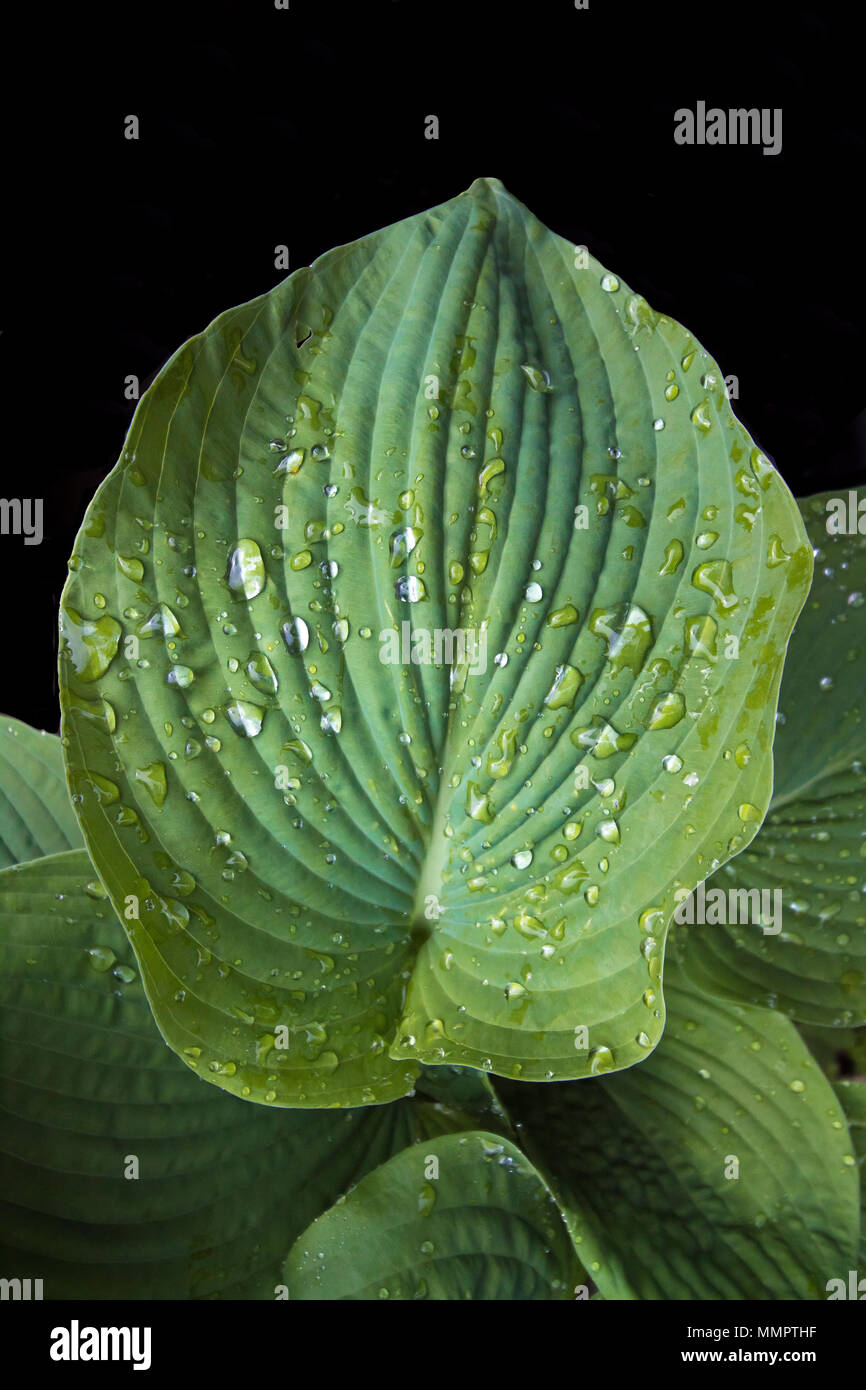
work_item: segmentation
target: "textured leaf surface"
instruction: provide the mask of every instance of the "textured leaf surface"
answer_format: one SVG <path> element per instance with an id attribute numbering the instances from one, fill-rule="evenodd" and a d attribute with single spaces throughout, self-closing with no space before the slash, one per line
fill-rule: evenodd
<path id="1" fill-rule="evenodd" d="M 517 1148 L 492 1133 L 475 1132 L 449 1136 L 401 1153 L 368 1175 L 348 1197 L 325 1213 L 299 1239 L 286 1261 L 284 1276 L 291 1298 L 327 1300 L 416 1299 L 551 1300 L 572 1298 L 581 1273 L 562 1216 L 537 1172 Z M 428 1180 L 430 1158 L 437 1159 L 439 1178 Z"/>
<path id="2" fill-rule="evenodd" d="M 861 1228 L 858 1267 L 860 1274 L 866 1269 L 866 1080 L 860 1079 L 854 1081 L 842 1081 L 835 1084 L 834 1089 L 846 1115 L 854 1153 L 856 1157 L 860 1173 L 861 1215 Z M 844 1277 L 841 1270 L 837 1277 Z"/>
<path id="3" fill-rule="evenodd" d="M 475 1117 L 475 1128 L 510 1134 L 510 1124 L 488 1076 L 484 1073 L 474 1069 L 445 1066 L 422 1066 L 416 1082 L 416 1093 L 471 1116 Z"/>
<path id="4" fill-rule="evenodd" d="M 69 772 L 88 846 L 118 910 L 134 894 L 142 911 L 128 927 L 160 1029 L 179 1054 L 198 1046 L 215 1083 L 279 1106 L 382 1102 L 408 1091 L 419 1063 L 467 1065 L 528 1080 L 577 1077 L 638 1062 L 660 1037 L 664 1010 L 643 1004 L 646 989 L 659 990 L 664 928 L 678 887 L 691 887 L 750 840 L 769 802 L 771 740 L 782 654 L 808 586 L 812 558 L 797 508 L 781 479 L 731 413 L 718 367 L 690 334 L 543 226 L 494 180 L 479 180 L 465 196 L 328 254 L 257 300 L 224 314 L 177 353 L 139 404 L 121 460 L 90 506 L 64 597 L 61 670 Z M 280 1023 L 291 1029 L 293 1048 L 260 1061 L 260 1037 Z"/>
<path id="5" fill-rule="evenodd" d="M 755 914 L 735 925 L 697 925 L 684 934 L 684 963 L 700 988 L 780 1009 L 796 1019 L 824 1026 L 848 1026 L 866 1023 L 866 621 L 866 534 L 827 534 L 829 492 L 800 503 L 816 553 L 813 586 L 790 643 L 780 694 L 780 721 L 774 745 L 774 793 L 768 818 L 750 847 L 715 875 L 709 887 L 781 894 L 781 931 L 765 933 Z"/>
<path id="6" fill-rule="evenodd" d="M 408 1100 L 390 1106 L 351 1111 L 294 1112 L 256 1106 L 202 1083 L 167 1048 L 151 1017 L 128 942 L 108 902 L 100 897 L 84 850 L 50 857 L 0 873 L 0 1270 L 4 1278 L 43 1278 L 45 1298 L 272 1298 L 287 1246 L 348 1184 L 407 1144 L 459 1127 L 449 1108 Z M 131 1155 L 138 1158 L 139 1178 L 125 1177 Z"/>
<path id="7" fill-rule="evenodd" d="M 522 1139 L 553 1184 L 575 1237 L 577 1252 L 606 1298 L 752 1300 L 823 1297 L 827 1280 L 854 1266 L 859 1228 L 857 1169 L 842 1108 L 791 1022 L 768 1011 L 707 998 L 675 981 L 676 970 L 666 961 L 667 1024 L 662 1042 L 643 1066 L 589 1083 L 526 1087 L 510 1083 L 497 1084 Z"/>
<path id="8" fill-rule="evenodd" d="M 83 843 L 81 832 L 68 794 L 61 746 L 58 736 L 38 731 L 8 716 L 0 716 L 0 870 L 16 863 L 78 847 Z"/>

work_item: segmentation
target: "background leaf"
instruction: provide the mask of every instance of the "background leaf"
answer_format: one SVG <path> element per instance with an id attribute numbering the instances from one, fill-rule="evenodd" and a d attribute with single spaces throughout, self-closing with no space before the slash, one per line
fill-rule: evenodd
<path id="1" fill-rule="evenodd" d="M 702 989 L 779 1009 L 798 1020 L 824 1026 L 846 1027 L 866 1023 L 866 686 L 866 535 L 828 535 L 827 492 L 800 503 L 817 558 L 812 588 L 790 643 L 781 689 L 779 722 L 774 747 L 774 793 L 768 817 L 751 846 L 715 875 L 709 888 L 781 891 L 782 932 L 767 935 L 757 924 L 695 926 L 681 929 L 683 961 L 690 976 Z M 866 488 L 854 495 L 866 500 Z"/>
<path id="2" fill-rule="evenodd" d="M 707 998 L 681 982 L 674 965 L 666 960 L 667 1025 L 661 1044 L 643 1066 L 595 1082 L 536 1087 L 497 1083 L 523 1143 L 549 1177 L 575 1238 L 577 1252 L 605 1298 L 754 1300 L 824 1297 L 827 1280 L 845 1273 L 856 1258 L 859 1223 L 857 1172 L 842 1108 L 790 1021 L 765 1010 Z"/>
<path id="3" fill-rule="evenodd" d="M 38 731 L 8 716 L 0 716 L 0 869 L 19 862 L 81 846 L 83 839 L 68 794 L 60 739 L 55 735 Z"/>
<path id="4" fill-rule="evenodd" d="M 531 1080 L 582 1076 L 639 1062 L 660 1036 L 664 1011 L 642 1001 L 659 989 L 664 930 L 677 887 L 690 887 L 750 840 L 768 805 L 774 710 L 784 649 L 808 585 L 811 555 L 797 508 L 780 477 L 731 413 L 720 369 L 689 333 L 544 227 L 494 180 L 479 180 L 464 196 L 326 255 L 257 300 L 224 314 L 177 353 L 139 404 L 121 460 L 90 506 L 63 601 L 61 679 L 69 772 L 89 850 L 119 912 L 136 895 L 141 918 L 127 925 L 160 1030 L 181 1057 L 200 1047 L 207 1078 L 269 1104 L 303 1106 L 383 1102 L 408 1091 L 420 1062 L 458 1064 Z M 290 1028 L 295 1046 L 261 1064 L 257 1040 L 278 1023 Z M 453 630 L 476 635 L 482 649 L 448 661 Z"/>
<path id="5" fill-rule="evenodd" d="M 858 1271 L 862 1272 L 866 1267 L 866 1082 L 862 1078 L 858 1080 L 848 1080 L 837 1082 L 833 1088 L 846 1114 L 854 1153 L 856 1157 L 860 1173 L 861 1213 L 861 1229 L 858 1266 Z"/>
<path id="6" fill-rule="evenodd" d="M 473 1069 L 448 1066 L 422 1066 L 416 1082 L 416 1092 L 475 1118 L 475 1127 L 512 1136 L 510 1123 L 488 1076 L 484 1073 Z"/>
<path id="7" fill-rule="evenodd" d="M 202 1082 L 168 1050 L 151 1017 L 128 941 L 100 889 L 84 850 L 52 856 L 0 873 L 0 1264 L 4 1277 L 43 1278 L 45 1298 L 273 1298 L 286 1249 L 304 1227 L 356 1179 L 407 1145 L 460 1128 L 464 1122 L 446 1105 L 412 1100 L 354 1111 L 294 1112 L 255 1106 Z M 131 1155 L 139 1159 L 139 1178 L 124 1177 Z"/>
<path id="8" fill-rule="evenodd" d="M 492 1133 L 473 1132 L 449 1136 L 401 1153 L 368 1175 L 347 1197 L 324 1214 L 298 1240 L 285 1263 L 284 1277 L 291 1298 L 311 1300 L 354 1300 L 389 1299 L 559 1300 L 572 1298 L 581 1273 L 561 1215 L 538 1173 L 515 1146 Z M 439 1177 L 431 1181 L 424 1176 L 431 1156 L 438 1160 Z"/>

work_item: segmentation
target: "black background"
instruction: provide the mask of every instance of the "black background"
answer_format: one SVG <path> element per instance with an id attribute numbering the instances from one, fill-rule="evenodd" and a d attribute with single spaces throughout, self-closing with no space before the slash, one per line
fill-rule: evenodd
<path id="1" fill-rule="evenodd" d="M 56 610 L 75 536 L 89 498 L 119 456 L 135 403 L 124 400 L 124 377 L 135 373 L 144 387 L 174 350 L 223 310 L 275 285 L 274 246 L 286 243 L 293 270 L 333 247 L 454 196 L 479 176 L 497 176 L 551 228 L 589 250 L 650 301 L 689 327 L 740 386 L 734 409 L 798 495 L 866 482 L 862 275 L 863 79 L 855 11 L 842 6 L 590 2 L 583 12 L 568 0 L 510 3 L 293 0 L 287 12 L 267 0 L 92 7 L 64 20 L 47 9 L 34 13 L 39 31 L 10 40 L 6 74 L 20 83 L 6 99 L 7 267 L 14 306 L 0 339 L 5 406 L 3 496 L 44 496 L 45 536 L 41 547 L 0 536 L 5 711 L 38 726 L 57 729 Z M 783 108 L 782 154 L 765 157 L 759 147 L 683 147 L 673 143 L 674 112 L 702 100 L 709 106 Z M 124 117 L 139 116 L 140 140 L 124 139 Z M 424 139 L 424 119 L 439 116 L 439 141 Z"/>

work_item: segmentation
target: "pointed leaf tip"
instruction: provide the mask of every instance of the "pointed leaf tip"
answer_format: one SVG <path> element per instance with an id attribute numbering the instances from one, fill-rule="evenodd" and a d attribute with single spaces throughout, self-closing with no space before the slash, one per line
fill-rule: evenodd
<path id="1" fill-rule="evenodd" d="M 508 191 L 500 179 L 493 177 L 480 177 L 473 182 L 468 191 L 471 194 L 488 190 L 498 193 L 507 193 Z"/>

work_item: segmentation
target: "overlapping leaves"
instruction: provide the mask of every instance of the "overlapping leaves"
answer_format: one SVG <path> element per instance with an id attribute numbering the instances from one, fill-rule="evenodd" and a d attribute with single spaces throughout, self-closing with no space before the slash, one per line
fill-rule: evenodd
<path id="1" fill-rule="evenodd" d="M 673 962 L 665 962 L 668 1015 L 663 1041 L 643 1066 L 595 1082 L 529 1087 L 500 1083 L 523 1144 L 545 1170 L 565 1212 L 581 1259 L 607 1299 L 823 1299 L 829 1282 L 856 1266 L 860 1220 L 857 1160 L 842 1105 L 790 1021 L 768 1010 L 711 999 L 688 985 Z"/>
<path id="2" fill-rule="evenodd" d="M 128 942 L 82 850 L 48 857 L 0 873 L 0 1107 L 2 1111 L 0 1233 L 0 1264 L 4 1278 L 43 1278 L 45 1298 L 144 1298 L 273 1297 L 285 1251 L 302 1229 L 364 1173 L 414 1141 L 449 1128 L 448 1112 L 420 1101 L 353 1111 L 287 1111 L 251 1105 L 202 1083 L 169 1051 L 155 1026 Z"/>
<path id="3" fill-rule="evenodd" d="M 579 1256 L 607 1298 L 713 1298 L 824 1297 L 830 1279 L 845 1279 L 856 1260 L 863 1083 L 841 1082 L 833 1091 L 789 1021 L 765 1010 L 711 1000 L 681 981 L 675 960 L 666 963 L 669 1012 L 665 1038 L 644 1066 L 608 1078 L 550 1086 L 497 1083 L 511 1110 L 510 1119 L 485 1073 L 444 1066 L 421 1069 L 416 1099 L 354 1110 L 295 1111 L 252 1105 L 199 1082 L 166 1047 L 154 1026 L 128 943 L 83 850 L 52 855 L 0 872 L 0 1130 L 0 1263 L 4 1278 L 41 1278 L 47 1297 L 288 1297 L 294 1299 L 566 1299 L 588 1286 Z M 851 1030 L 811 1029 L 846 1041 Z M 549 1187 L 519 1145 L 548 1173 Z M 62 816 L 63 789 L 58 784 L 54 808 Z"/>
<path id="4" fill-rule="evenodd" d="M 797 1020 L 822 1026 L 849 1027 L 866 1023 L 866 698 L 863 673 L 866 662 L 866 533 L 827 530 L 834 523 L 833 494 L 825 493 L 801 503 L 815 554 L 814 583 L 789 645 L 780 697 L 780 720 L 774 744 L 774 792 L 769 814 L 752 846 L 716 874 L 708 887 L 752 893 L 757 908 L 759 893 L 773 920 L 762 923 L 760 911 L 744 914 L 734 925 L 724 919 L 682 931 L 683 958 L 690 977 L 704 989 L 782 1010 Z M 854 492 L 853 518 L 866 491 Z"/>
<path id="5" fill-rule="evenodd" d="M 866 1079 L 862 1077 L 855 1080 L 838 1081 L 833 1087 L 846 1115 L 852 1142 L 852 1147 L 860 1172 L 861 1214 L 861 1224 L 858 1269 L 862 1271 L 866 1265 Z"/>
<path id="6" fill-rule="evenodd" d="M 419 1150 L 405 1150 L 367 1176 L 346 1200 L 332 1207 L 301 1236 L 287 1258 L 284 1275 L 290 1297 L 306 1300 L 461 1299 L 470 1288 L 475 1298 L 490 1300 L 559 1300 L 573 1298 L 582 1272 L 557 1205 L 526 1156 L 510 1142 L 490 1133 L 451 1134 Z M 432 1159 L 437 1165 L 435 1183 L 424 1179 Z"/>
<path id="7" fill-rule="evenodd" d="M 315 1296 L 316 1285 L 284 1284 L 282 1268 L 288 1248 L 352 1185 L 402 1155 L 401 1172 L 417 1174 L 441 1151 L 443 1200 L 434 1228 L 445 1227 L 449 1269 L 420 1291 L 429 1297 L 570 1297 L 577 1267 L 561 1218 L 544 1183 L 522 1155 L 509 1160 L 508 1179 L 486 1179 L 486 1161 L 505 1152 L 490 1131 L 509 1127 L 484 1077 L 443 1068 L 421 1077 L 418 1097 L 363 1109 L 304 1111 L 254 1105 L 200 1082 L 167 1047 L 153 1021 L 131 947 L 84 850 L 39 857 L 0 871 L 0 1276 L 9 1281 L 39 1279 L 45 1299 L 260 1298 Z M 17 826 L 17 844 L 28 850 L 44 826 L 60 826 L 71 812 L 64 782 L 57 777 L 41 798 L 9 807 L 0 788 L 0 823 Z M 390 1252 L 407 1271 L 430 1262 L 413 1237 L 418 1195 L 391 1185 L 387 1174 L 376 1183 L 389 1189 Z M 20 748 L 37 747 L 41 766 L 60 767 L 59 739 L 4 721 Z M 473 1217 L 464 1224 L 452 1194 L 466 1184 L 475 1193 Z M 439 1147 L 455 1133 L 466 1137 L 469 1148 Z M 499 1256 L 512 1243 L 523 1258 L 502 1262 Z M 441 1174 L 424 1187 L 435 1198 Z"/>
<path id="8" fill-rule="evenodd" d="M 59 739 L 6 716 L 0 723 L 0 870 L 15 863 L 83 846 L 82 836 L 66 787 L 65 767 Z"/>

